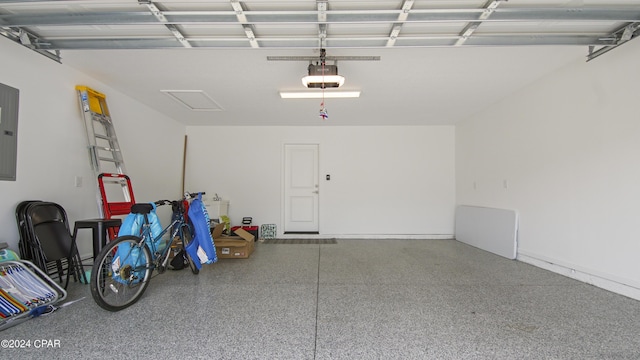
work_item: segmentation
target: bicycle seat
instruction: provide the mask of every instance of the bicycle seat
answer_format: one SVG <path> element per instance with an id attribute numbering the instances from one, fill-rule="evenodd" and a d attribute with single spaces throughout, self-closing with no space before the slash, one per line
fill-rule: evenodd
<path id="1" fill-rule="evenodd" d="M 131 213 L 140 214 L 149 214 L 153 209 L 153 205 L 149 203 L 137 203 L 131 206 Z"/>

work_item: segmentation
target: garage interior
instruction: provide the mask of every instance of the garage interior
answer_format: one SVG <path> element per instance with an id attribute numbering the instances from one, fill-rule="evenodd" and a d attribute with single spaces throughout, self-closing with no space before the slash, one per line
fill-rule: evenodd
<path id="1" fill-rule="evenodd" d="M 512 0 L 494 1 L 192 1 L 72 0 L 68 1 L 0 1 L 0 84 L 19 90 L 18 128 L 2 130 L 16 141 L 12 158 L 1 158 L 14 169 L 0 184 L 4 205 L 0 207 L 1 241 L 18 252 L 15 208 L 20 201 L 42 199 L 62 204 L 72 222 L 99 216 L 94 172 L 87 157 L 87 140 L 75 87 L 82 84 L 105 94 L 137 201 L 177 198 L 185 191 L 203 191 L 228 201 L 228 215 L 233 226 L 250 216 L 255 224 L 276 224 L 278 239 L 296 239 L 303 243 L 273 244 L 258 242 L 250 259 L 223 259 L 194 276 L 182 270 L 156 277 L 140 303 L 120 313 L 105 313 L 93 303 L 86 285 L 72 282 L 68 290 L 72 303 L 51 314 L 2 331 L 6 338 L 60 338 L 63 346 L 52 349 L 12 349 L 55 357 L 94 356 L 119 351 L 132 357 L 183 354 L 198 358 L 637 358 L 640 272 L 637 220 L 640 172 L 635 165 L 640 148 L 637 104 L 639 1 Z M 287 184 L 289 150 L 314 148 L 312 179 L 316 187 L 309 226 L 290 221 L 292 209 Z M 468 208 L 510 211 L 506 257 L 493 251 L 494 231 L 504 225 L 482 211 L 467 218 L 475 228 L 459 228 Z M 301 84 L 311 65 L 334 67 L 345 83 L 337 88 L 308 88 Z M 92 252 L 90 234 L 77 239 L 82 254 Z M 282 93 L 310 93 L 316 98 L 284 99 Z M 336 244 L 311 244 L 317 239 L 336 239 Z M 359 94 L 356 98 L 333 98 L 346 92 Z"/>

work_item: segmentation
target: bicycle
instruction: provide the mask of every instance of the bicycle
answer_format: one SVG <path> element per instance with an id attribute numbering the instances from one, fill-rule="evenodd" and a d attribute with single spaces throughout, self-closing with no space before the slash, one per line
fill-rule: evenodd
<path id="1" fill-rule="evenodd" d="M 157 206 L 172 205 L 173 214 L 171 224 L 164 228 L 158 225 L 157 229 L 162 229 L 156 236 L 152 234 L 152 224 L 149 219 L 154 207 L 152 203 L 136 203 L 131 208 L 131 214 L 141 214 L 143 219 L 140 232 L 140 236 L 130 235 L 119 236 L 102 249 L 95 259 L 90 278 L 90 286 L 92 297 L 99 306 L 108 311 L 119 311 L 133 304 L 139 300 L 148 286 L 153 272 L 156 268 L 159 274 L 166 272 L 172 243 L 177 237 L 181 243 L 180 247 L 194 275 L 199 273 L 199 267 L 193 262 L 199 259 L 192 259 L 186 250 L 187 245 L 193 240 L 193 232 L 192 227 L 186 219 L 186 209 L 185 202 L 199 194 L 186 193 L 184 199 L 176 201 L 160 200 L 153 203 Z M 170 235 L 168 240 L 162 239 L 169 231 Z"/>

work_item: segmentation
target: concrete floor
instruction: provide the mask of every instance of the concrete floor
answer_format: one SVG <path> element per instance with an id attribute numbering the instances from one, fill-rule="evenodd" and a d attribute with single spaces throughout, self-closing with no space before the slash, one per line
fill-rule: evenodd
<path id="1" fill-rule="evenodd" d="M 94 303 L 87 285 L 71 283 L 66 301 L 82 299 L 49 315 L 36 318 L 0 332 L 1 340 L 31 340 L 31 347 L 19 349 L 0 348 L 0 358 L 87 359 L 101 357 L 131 359 L 169 358 L 174 359 L 422 359 L 640 359 L 640 302 L 516 261 L 508 260 L 453 240 L 377 240 L 338 240 L 338 244 L 304 245 L 258 243 L 250 260 L 232 259 L 205 266 L 199 275 L 193 275 L 188 269 L 168 272 L 154 278 L 141 300 L 129 308 L 114 314 L 103 310 Z M 58 341 L 55 348 L 35 347 L 38 339 Z"/>

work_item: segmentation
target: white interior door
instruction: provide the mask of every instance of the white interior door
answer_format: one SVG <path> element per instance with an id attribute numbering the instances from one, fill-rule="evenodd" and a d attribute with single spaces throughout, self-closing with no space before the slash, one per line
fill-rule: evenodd
<path id="1" fill-rule="evenodd" d="M 285 144 L 284 188 L 284 214 L 285 218 L 284 227 L 284 233 L 318 233 L 319 229 L 319 201 L 318 156 L 318 144 Z"/>

